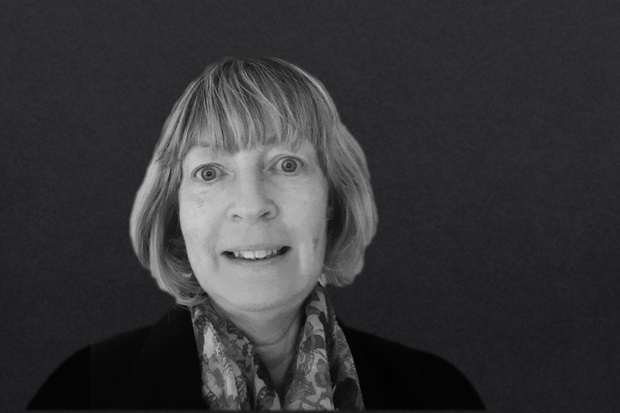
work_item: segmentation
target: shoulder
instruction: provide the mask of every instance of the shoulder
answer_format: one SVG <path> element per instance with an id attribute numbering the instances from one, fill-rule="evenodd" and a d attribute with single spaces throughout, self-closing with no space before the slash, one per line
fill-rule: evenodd
<path id="1" fill-rule="evenodd" d="M 114 371 L 116 366 L 121 368 L 125 366 L 138 355 L 151 329 L 150 327 L 145 327 L 136 329 L 119 334 L 107 339 L 89 346 L 91 366 L 103 369 L 103 371 Z"/>
<path id="2" fill-rule="evenodd" d="M 107 389 L 114 393 L 122 386 L 126 377 L 149 332 L 150 328 L 141 328 L 120 334 L 101 342 L 80 349 L 63 362 L 47 379 L 30 402 L 27 409 L 65 409 L 88 408 L 91 404 L 91 393 L 93 388 Z"/>
<path id="3" fill-rule="evenodd" d="M 144 327 L 119 334 L 90 346 L 89 375 L 90 388 L 88 393 L 91 406 L 96 406 L 112 404 L 116 401 L 125 400 L 129 388 L 133 387 L 133 380 L 139 355 L 150 332 L 151 327 Z"/>
<path id="4" fill-rule="evenodd" d="M 412 349 L 400 344 L 354 329 L 343 326 L 343 330 L 352 354 L 358 374 L 363 397 L 367 408 L 429 409 L 484 409 L 484 405 L 476 391 L 467 379 L 454 365 L 440 357 L 427 352 Z"/>
<path id="5" fill-rule="evenodd" d="M 129 331 L 81 349 L 60 365 L 39 390 L 28 407 L 33 409 L 86 408 L 204 408 L 200 390 L 200 367 L 189 311 L 182 306 L 173 306 L 155 325 Z"/>
<path id="6" fill-rule="evenodd" d="M 75 353 L 60 365 L 50 376 L 41 387 L 28 405 L 28 409 L 71 409 L 88 408 L 88 398 L 89 385 L 88 381 L 90 350 L 88 346 Z"/>

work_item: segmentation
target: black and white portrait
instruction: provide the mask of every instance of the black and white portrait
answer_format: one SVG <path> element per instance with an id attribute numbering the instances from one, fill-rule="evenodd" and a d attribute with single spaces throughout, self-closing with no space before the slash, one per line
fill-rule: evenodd
<path id="1" fill-rule="evenodd" d="M 0 10 L 2 102 L 2 310 L 3 407 L 10 412 L 28 409 L 399 410 L 580 411 L 614 412 L 620 409 L 619 352 L 620 143 L 618 139 L 620 8 L 608 2 L 541 3 L 320 1 L 61 2 L 49 3 L 8 2 Z"/>

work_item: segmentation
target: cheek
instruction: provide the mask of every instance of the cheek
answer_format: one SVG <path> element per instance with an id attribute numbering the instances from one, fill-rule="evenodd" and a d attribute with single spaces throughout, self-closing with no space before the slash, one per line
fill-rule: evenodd
<path id="1" fill-rule="evenodd" d="M 203 248 L 205 243 L 216 238 L 217 226 L 217 219 L 215 219 L 216 211 L 204 202 L 193 198 L 180 198 L 179 203 L 179 220 L 183 236 L 189 253 L 197 248 Z"/>
<path id="2" fill-rule="evenodd" d="M 314 253 L 323 252 L 320 250 L 325 248 L 326 240 L 326 227 L 325 223 L 319 222 L 315 227 L 315 231 L 312 238 L 312 249 Z"/>
<path id="3" fill-rule="evenodd" d="M 179 220 L 181 228 L 183 234 L 186 239 L 191 238 L 195 232 L 197 232 L 197 227 L 202 219 L 200 212 L 200 208 L 195 202 L 191 201 L 183 201 L 179 203 Z"/>
<path id="4" fill-rule="evenodd" d="M 306 230 L 311 237 L 311 246 L 313 254 L 320 254 L 324 253 L 327 233 L 327 222 L 326 218 L 327 210 L 327 200 L 320 197 L 308 198 L 305 209 L 299 208 L 306 211 Z"/>

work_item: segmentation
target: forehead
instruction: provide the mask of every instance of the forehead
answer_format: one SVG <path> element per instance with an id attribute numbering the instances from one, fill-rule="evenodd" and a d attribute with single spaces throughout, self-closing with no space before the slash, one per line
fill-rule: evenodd
<path id="1" fill-rule="evenodd" d="M 303 139 L 292 143 L 285 140 L 273 137 L 262 142 L 254 142 L 254 144 L 236 148 L 235 150 L 230 151 L 216 145 L 211 141 L 207 139 L 198 140 L 193 145 L 189 147 L 184 158 L 202 155 L 215 156 L 233 156 L 241 152 L 253 151 L 266 152 L 273 149 L 275 150 L 284 149 L 288 151 L 311 155 L 316 154 L 316 149 L 313 143 L 307 139 Z"/>
<path id="2" fill-rule="evenodd" d="M 267 124 L 263 124 L 261 130 L 251 129 L 246 128 L 243 130 L 219 130 L 216 132 L 212 129 L 204 128 L 196 129 L 192 135 L 181 149 L 180 158 L 183 159 L 189 151 L 195 148 L 199 148 L 207 151 L 215 155 L 219 155 L 223 154 L 232 155 L 242 150 L 251 150 L 258 147 L 273 146 L 281 146 L 294 151 L 298 150 L 301 145 L 306 143 L 315 148 L 315 143 L 303 134 L 298 132 L 297 128 L 290 127 L 284 129 L 279 127 L 275 128 L 271 127 Z"/>

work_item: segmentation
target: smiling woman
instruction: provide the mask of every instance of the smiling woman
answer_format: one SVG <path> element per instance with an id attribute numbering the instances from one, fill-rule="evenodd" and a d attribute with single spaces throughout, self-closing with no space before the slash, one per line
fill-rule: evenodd
<path id="1" fill-rule="evenodd" d="M 188 152 L 183 163 L 183 175 L 179 191 L 179 206 L 180 226 L 192 271 L 201 287 L 227 314 L 236 310 L 261 311 L 283 307 L 299 308 L 318 281 L 323 266 L 326 237 L 328 186 L 318 161 L 315 150 L 308 141 L 304 141 L 296 151 L 280 144 L 261 145 L 253 149 L 240 151 L 233 155 L 215 153 L 202 147 L 196 147 Z"/>
<path id="2" fill-rule="evenodd" d="M 292 64 L 273 58 L 242 60 L 227 58 L 209 66 L 202 75 L 190 84 L 172 110 L 136 198 L 129 229 L 137 256 L 163 289 L 176 299 L 177 304 L 157 325 L 129 332 L 83 349 L 62 365 L 43 386 L 29 407 L 272 409 L 309 410 L 383 408 L 482 408 L 482 404 L 474 389 L 456 368 L 440 359 L 344 326 L 336 318 L 324 285 L 349 285 L 363 268 L 363 254 L 376 232 L 377 218 L 365 157 L 359 145 L 342 124 L 331 98 L 318 80 Z M 75 385 L 87 381 L 91 389 L 83 394 L 76 394 Z"/>

